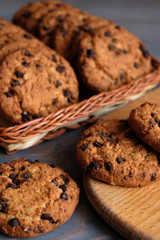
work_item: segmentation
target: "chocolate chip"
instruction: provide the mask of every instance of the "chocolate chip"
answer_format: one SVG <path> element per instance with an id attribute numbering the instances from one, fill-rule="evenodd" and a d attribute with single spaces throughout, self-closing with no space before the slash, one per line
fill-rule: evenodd
<path id="1" fill-rule="evenodd" d="M 105 165 L 105 169 L 110 172 L 111 170 L 111 163 L 109 162 L 107 162 L 103 165 Z"/>
<path id="2" fill-rule="evenodd" d="M 8 223 L 11 227 L 15 227 L 20 225 L 19 221 L 17 220 L 19 219 L 13 218 L 12 219 L 8 221 Z"/>
<path id="3" fill-rule="evenodd" d="M 150 176 L 150 181 L 155 181 L 157 176 L 156 177 L 156 173 L 152 173 L 151 178 Z"/>
<path id="4" fill-rule="evenodd" d="M 10 91 L 9 91 L 5 93 L 6 97 L 11 98 L 9 97 L 13 97 L 13 93 Z"/>
<path id="5" fill-rule="evenodd" d="M 35 113 L 32 117 L 32 119 L 36 119 L 41 117 L 40 116 L 36 114 Z"/>
<path id="6" fill-rule="evenodd" d="M 31 164 L 35 163 L 30 159 L 26 159 L 25 161 L 29 162 Z"/>
<path id="7" fill-rule="evenodd" d="M 115 143 L 114 142 L 114 139 L 112 138 L 108 138 L 107 141 L 108 142 L 111 144 Z"/>
<path id="8" fill-rule="evenodd" d="M 54 183 L 56 187 L 57 186 L 58 188 L 58 183 L 56 179 L 54 179 L 53 178 L 52 183 Z"/>
<path id="9" fill-rule="evenodd" d="M 119 164 L 126 161 L 125 160 L 125 159 L 121 157 L 117 157 L 116 160 L 118 164 Z"/>
<path id="10" fill-rule="evenodd" d="M 95 140 L 93 144 L 93 146 L 98 147 L 102 147 L 103 145 L 103 143 L 101 143 L 96 140 Z"/>
<path id="11" fill-rule="evenodd" d="M 71 94 L 69 90 L 67 89 L 63 89 L 63 94 L 66 98 L 67 97 Z"/>
<path id="12" fill-rule="evenodd" d="M 57 62 L 55 55 L 52 55 L 52 60 L 53 62 Z"/>
<path id="13" fill-rule="evenodd" d="M 27 12 L 22 15 L 24 18 L 29 18 L 31 16 L 32 12 Z"/>
<path id="14" fill-rule="evenodd" d="M 141 51 L 144 57 L 147 58 L 149 55 L 149 53 L 146 49 L 144 45 L 140 44 L 139 48 Z"/>
<path id="15" fill-rule="evenodd" d="M 68 200 L 68 196 L 67 193 L 63 192 L 60 196 L 60 198 L 64 200 Z"/>
<path id="16" fill-rule="evenodd" d="M 121 26 L 120 25 L 116 25 L 115 28 L 119 30 L 121 29 Z"/>
<path id="17" fill-rule="evenodd" d="M 124 49 L 123 52 L 124 54 L 128 54 L 128 51 Z"/>
<path id="18" fill-rule="evenodd" d="M 128 131 L 130 132 L 126 132 L 124 135 L 126 138 L 133 139 L 137 136 L 136 135 L 133 131 Z"/>
<path id="19" fill-rule="evenodd" d="M 56 103 L 57 99 L 55 98 L 53 98 L 52 101 L 52 105 L 54 105 Z"/>
<path id="20" fill-rule="evenodd" d="M 93 58 L 94 54 L 95 54 L 94 50 L 91 49 L 87 49 L 87 57 L 89 58 Z"/>
<path id="21" fill-rule="evenodd" d="M 42 220 L 50 220 L 48 221 L 52 220 L 52 216 L 51 218 L 50 214 L 42 214 L 41 217 Z"/>
<path id="22" fill-rule="evenodd" d="M 58 80 L 57 80 L 55 84 L 56 89 L 57 88 L 63 84 Z"/>
<path id="23" fill-rule="evenodd" d="M 22 113 L 22 118 L 24 122 L 26 122 L 31 120 L 31 117 L 29 113 Z"/>
<path id="24" fill-rule="evenodd" d="M 39 233 L 44 233 L 45 232 L 45 228 L 41 226 L 38 226 L 38 229 Z"/>
<path id="25" fill-rule="evenodd" d="M 99 164 L 95 162 L 91 162 L 88 167 L 89 170 L 91 171 L 100 169 L 102 166 L 99 165 Z"/>
<path id="26" fill-rule="evenodd" d="M 10 188 L 17 189 L 19 187 L 17 185 L 13 183 L 9 183 L 6 188 Z"/>
<path id="27" fill-rule="evenodd" d="M 4 174 L 2 173 L 4 172 L 0 172 L 0 175 Z"/>
<path id="28" fill-rule="evenodd" d="M 10 174 L 9 177 L 9 178 L 13 180 L 19 175 L 17 174 Z"/>
<path id="29" fill-rule="evenodd" d="M 27 50 L 25 50 L 24 55 L 30 57 L 34 56 Z"/>
<path id="30" fill-rule="evenodd" d="M 139 64 L 137 62 L 133 62 L 135 63 L 133 64 L 135 68 L 139 69 L 137 68 L 139 68 Z"/>
<path id="31" fill-rule="evenodd" d="M 20 180 L 16 179 L 13 179 L 12 182 L 16 185 L 18 186 L 20 184 Z"/>
<path id="32" fill-rule="evenodd" d="M 24 37 L 28 39 L 32 39 L 32 37 L 30 35 L 26 34 L 24 34 Z"/>
<path id="33" fill-rule="evenodd" d="M 55 165 L 53 163 L 49 163 L 49 165 L 51 168 L 55 168 Z"/>
<path id="34" fill-rule="evenodd" d="M 17 78 L 23 78 L 24 74 L 23 72 L 19 71 L 15 71 L 15 74 Z"/>
<path id="35" fill-rule="evenodd" d="M 110 51 L 114 51 L 115 47 L 113 44 L 109 44 L 108 47 L 108 48 Z"/>
<path id="36" fill-rule="evenodd" d="M 84 140 L 85 139 L 89 137 L 93 135 L 90 133 L 88 133 L 88 134 L 84 136 Z"/>
<path id="37" fill-rule="evenodd" d="M 117 49 L 115 53 L 117 57 L 118 56 L 121 55 L 122 51 L 121 49 Z"/>
<path id="38" fill-rule="evenodd" d="M 158 165 L 160 165 L 160 153 L 156 153 L 156 156 L 158 161 Z"/>
<path id="39" fill-rule="evenodd" d="M 62 184 L 64 185 L 60 185 L 59 188 L 62 189 L 63 193 L 64 192 L 68 189 L 67 188 L 66 184 Z"/>
<path id="40" fill-rule="evenodd" d="M 0 212 L 5 213 L 7 213 L 7 209 L 9 205 L 8 202 L 10 201 L 7 199 L 1 199 L 0 202 Z"/>
<path id="41" fill-rule="evenodd" d="M 13 79 L 11 83 L 12 88 L 13 87 L 18 86 L 20 86 L 20 82 L 16 79 Z"/>
<path id="42" fill-rule="evenodd" d="M 58 224 L 59 220 L 53 221 L 55 220 L 50 221 L 51 224 Z"/>
<path id="43" fill-rule="evenodd" d="M 120 80 L 124 80 L 125 79 L 125 75 L 122 73 L 120 73 L 119 76 Z"/>
<path id="44" fill-rule="evenodd" d="M 30 63 L 24 62 L 22 62 L 22 65 L 26 67 L 30 67 Z"/>
<path id="45" fill-rule="evenodd" d="M 112 41 L 112 43 L 116 43 L 117 41 L 117 39 L 113 38 Z"/>
<path id="46" fill-rule="evenodd" d="M 48 26 L 47 28 L 44 24 L 43 26 L 43 30 L 46 31 L 48 30 Z"/>
<path id="47" fill-rule="evenodd" d="M 60 175 L 60 176 L 65 183 L 68 184 L 69 182 L 69 178 L 67 177 L 63 174 Z"/>
<path id="48" fill-rule="evenodd" d="M 37 69 L 41 68 L 42 66 L 43 65 L 37 64 L 35 65 Z"/>
<path id="49" fill-rule="evenodd" d="M 58 65 L 56 68 L 56 69 L 59 73 L 63 73 L 65 70 L 66 69 L 65 66 Z"/>
<path id="50" fill-rule="evenodd" d="M 82 146 L 80 146 L 80 148 L 83 152 L 84 151 L 88 148 L 89 144 L 89 143 L 85 144 L 82 144 Z"/>
<path id="51" fill-rule="evenodd" d="M 27 168 L 26 167 L 25 165 L 21 167 L 21 171 L 23 171 Z"/>
<path id="52" fill-rule="evenodd" d="M 63 37 L 67 35 L 67 31 L 66 31 L 65 27 L 61 26 L 60 29 L 61 33 Z"/>
<path id="53" fill-rule="evenodd" d="M 32 173 L 30 172 L 26 172 L 22 174 L 23 179 L 24 178 L 28 178 L 26 179 L 32 178 Z"/>
<path id="54" fill-rule="evenodd" d="M 110 31 L 106 31 L 104 35 L 107 37 L 110 37 L 111 36 L 111 32 Z"/>

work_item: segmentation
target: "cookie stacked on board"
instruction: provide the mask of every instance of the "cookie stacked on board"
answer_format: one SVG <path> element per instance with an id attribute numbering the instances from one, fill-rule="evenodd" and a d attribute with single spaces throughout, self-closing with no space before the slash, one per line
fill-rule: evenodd
<path id="1" fill-rule="evenodd" d="M 1 117 L 10 124 L 20 124 L 36 118 L 47 116 L 51 113 L 55 113 L 60 109 L 69 105 L 77 102 L 79 93 L 77 78 L 71 66 L 66 60 L 53 50 L 49 48 L 37 39 L 23 29 L 0 18 L 0 79 L 1 83 L 0 88 L 0 107 Z"/>
<path id="2" fill-rule="evenodd" d="M 153 182 L 160 180 L 160 137 L 159 133 L 160 123 L 160 107 L 156 104 L 146 103 L 131 111 L 129 120 L 101 120 L 92 126 L 84 132 L 77 146 L 77 159 L 83 171 L 87 173 L 93 178 L 97 179 L 112 185 L 131 187 L 141 187 Z"/>
<path id="3" fill-rule="evenodd" d="M 68 4 L 62 2 L 48 0 L 44 1 L 31 3 L 21 8 L 15 15 L 13 21 L 14 23 L 19 25 L 39 38 L 44 43 L 57 51 L 61 55 L 68 59 L 75 68 L 81 84 L 83 85 L 89 90 L 95 93 L 116 89 L 123 85 L 143 76 L 155 70 L 152 66 L 152 58 L 145 46 L 138 38 L 119 25 L 107 20 L 93 16 L 84 11 L 73 7 Z"/>

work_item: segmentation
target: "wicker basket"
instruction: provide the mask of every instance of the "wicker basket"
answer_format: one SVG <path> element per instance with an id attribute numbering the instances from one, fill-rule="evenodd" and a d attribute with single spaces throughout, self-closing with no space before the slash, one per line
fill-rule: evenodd
<path id="1" fill-rule="evenodd" d="M 76 104 L 70 106 L 66 108 L 62 109 L 56 113 L 43 118 L 39 118 L 22 124 L 5 128 L 0 126 L 0 145 L 5 149 L 8 154 L 14 153 L 16 151 L 30 147 L 39 143 L 47 139 L 50 139 L 58 136 L 63 133 L 67 129 L 71 129 L 80 127 L 88 122 L 93 122 L 101 116 L 106 114 L 111 111 L 125 104 L 138 98 L 143 95 L 149 90 L 154 88 L 160 81 L 160 70 L 150 73 L 115 90 L 105 92 L 95 95 L 90 98 Z M 159 69 L 160 62 L 153 58 L 153 66 Z"/>

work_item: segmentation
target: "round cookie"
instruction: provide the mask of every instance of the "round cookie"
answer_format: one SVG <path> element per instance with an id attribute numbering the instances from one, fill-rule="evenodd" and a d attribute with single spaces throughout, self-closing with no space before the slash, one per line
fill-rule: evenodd
<path id="1" fill-rule="evenodd" d="M 29 159 L 23 159 L 17 159 L 10 163 L 5 163 L 0 165 L 0 181 L 1 185 L 0 194 L 0 232 L 4 234 L 12 237 L 27 238 L 34 237 L 53 230 L 57 228 L 69 219 L 74 212 L 79 200 L 79 188 L 72 178 L 60 168 L 37 161 L 33 162 Z"/>
<path id="2" fill-rule="evenodd" d="M 112 24 L 95 29 L 90 34 L 86 33 L 79 43 L 77 48 L 76 65 L 77 72 L 81 80 L 85 85 L 86 87 L 94 92 L 100 92 L 107 91 L 118 88 L 124 84 L 136 79 L 150 72 L 152 66 L 151 61 L 151 57 L 145 48 L 142 42 L 136 37 L 120 26 L 113 23 Z"/>
<path id="3" fill-rule="evenodd" d="M 73 70 L 67 61 L 60 56 L 54 51 L 45 47 L 43 48 L 31 48 L 31 45 L 30 48 L 19 50 L 6 57 L 0 67 L 0 79 L 1 83 L 0 88 L 0 109 L 2 116 L 12 124 L 19 124 L 42 116 L 46 116 L 74 103 L 78 101 L 78 82 Z"/>
<path id="4" fill-rule="evenodd" d="M 95 124 L 85 131 L 80 140 L 77 146 L 76 153 L 78 162 L 83 170 L 85 170 L 91 177 L 105 182 L 109 184 L 122 186 L 133 187 L 137 187 L 144 186 L 150 183 L 150 182 L 154 182 L 160 179 L 160 155 L 155 152 L 137 138 L 134 132 L 132 132 L 128 125 L 127 121 L 121 120 L 101 120 Z"/>
<path id="5" fill-rule="evenodd" d="M 78 9 L 75 9 L 67 18 L 59 24 L 58 25 L 54 31 L 50 43 L 52 48 L 54 49 L 61 55 L 67 59 L 71 59 L 70 58 L 72 54 L 72 50 L 75 43 L 73 40 L 77 35 L 81 28 L 83 28 L 83 25 L 87 22 L 89 21 L 90 15 L 87 13 Z"/>
<path id="6" fill-rule="evenodd" d="M 156 104 L 146 102 L 139 107 L 131 111 L 129 119 L 129 124 L 130 126 L 137 135 L 139 137 L 146 143 L 156 150 L 156 151 L 160 152 L 160 106 Z"/>

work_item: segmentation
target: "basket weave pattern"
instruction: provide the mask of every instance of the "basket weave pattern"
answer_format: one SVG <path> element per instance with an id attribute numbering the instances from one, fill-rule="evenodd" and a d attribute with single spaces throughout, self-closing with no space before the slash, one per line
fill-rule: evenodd
<path id="1" fill-rule="evenodd" d="M 0 126 L 0 143 L 4 143 L 9 144 L 21 142 L 42 133 L 47 133 L 47 135 L 39 141 L 41 142 L 46 139 L 50 139 L 57 136 L 64 132 L 66 128 L 63 128 L 63 126 L 74 121 L 90 115 L 96 111 L 111 104 L 116 104 L 125 101 L 129 101 L 132 96 L 139 94 L 145 89 L 150 86 L 156 86 L 160 81 L 160 71 L 155 71 L 125 85 L 124 85 L 118 89 L 109 92 L 105 92 L 95 95 L 90 98 L 76 104 L 70 106 L 61 110 L 54 114 L 51 114 L 46 117 L 37 119 L 18 125 L 5 128 Z M 160 65 L 159 61 L 155 60 L 156 65 Z M 58 131 L 54 132 L 58 127 Z"/>

